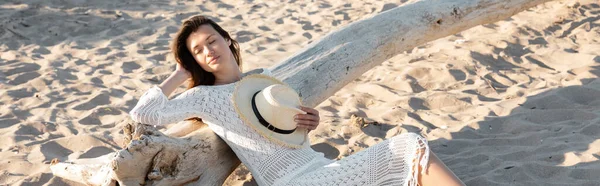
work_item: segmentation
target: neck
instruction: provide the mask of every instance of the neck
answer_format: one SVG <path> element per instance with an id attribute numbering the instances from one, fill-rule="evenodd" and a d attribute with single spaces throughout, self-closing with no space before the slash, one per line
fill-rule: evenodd
<path id="1" fill-rule="evenodd" d="M 242 75 L 242 73 L 238 70 L 236 70 L 235 73 L 229 73 L 225 75 L 220 76 L 217 74 L 215 74 L 215 81 L 214 85 L 219 85 L 232 83 L 240 80 Z"/>

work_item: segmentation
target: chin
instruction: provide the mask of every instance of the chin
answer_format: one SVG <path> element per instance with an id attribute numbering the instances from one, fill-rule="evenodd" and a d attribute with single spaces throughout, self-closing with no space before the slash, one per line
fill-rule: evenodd
<path id="1" fill-rule="evenodd" d="M 210 66 L 209 64 L 210 68 L 215 69 L 221 68 L 221 64 L 217 63 L 213 64 L 210 64 Z"/>
<path id="2" fill-rule="evenodd" d="M 213 71 L 212 72 L 222 71 L 227 70 L 226 67 L 221 64 L 212 64 L 210 66 L 209 64 L 209 68 Z"/>

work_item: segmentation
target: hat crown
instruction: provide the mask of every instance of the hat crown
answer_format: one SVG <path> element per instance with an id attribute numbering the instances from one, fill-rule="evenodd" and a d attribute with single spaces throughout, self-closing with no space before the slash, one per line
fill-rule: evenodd
<path id="1" fill-rule="evenodd" d="M 297 114 L 303 114 L 307 113 L 299 109 L 300 105 L 300 98 L 296 92 L 292 89 L 286 86 L 279 84 L 275 84 L 267 87 L 260 92 L 259 93 L 256 98 L 256 102 L 257 108 L 262 117 L 273 126 L 285 130 L 290 130 L 295 129 L 297 124 L 294 120 L 294 116 Z"/>
<path id="2" fill-rule="evenodd" d="M 288 87 L 283 85 L 277 84 L 268 87 L 263 90 L 265 95 L 268 96 L 268 101 L 272 104 L 276 106 L 286 108 L 284 109 L 297 108 L 301 105 L 300 100 L 298 95 L 295 91 Z"/>
<path id="3" fill-rule="evenodd" d="M 306 112 L 300 109 L 301 99 L 296 91 L 291 88 L 286 84 L 273 77 L 260 74 L 252 74 L 242 78 L 236 85 L 233 93 L 232 100 L 236 111 L 244 122 L 251 128 L 266 139 L 281 145 L 292 148 L 303 148 L 311 144 L 308 135 L 307 128 L 297 127 L 297 123 L 293 117 L 299 113 L 306 114 Z"/>

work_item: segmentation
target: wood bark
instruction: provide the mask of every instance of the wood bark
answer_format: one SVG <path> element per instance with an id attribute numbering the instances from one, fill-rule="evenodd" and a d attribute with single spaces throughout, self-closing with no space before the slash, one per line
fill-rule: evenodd
<path id="1" fill-rule="evenodd" d="M 451 35 L 478 25 L 490 23 L 505 19 L 517 13 L 550 0 L 423 0 L 386 11 L 377 15 L 345 26 L 327 35 L 280 63 L 270 68 L 275 77 L 287 83 L 299 92 L 305 106 L 314 107 L 332 95 L 344 86 L 364 73 L 388 59 L 402 52 L 439 38 Z M 169 130 L 167 135 L 163 134 L 151 127 L 141 124 L 130 124 L 125 130 L 131 140 L 125 148 L 105 156 L 85 161 L 80 159 L 72 163 L 53 162 L 51 169 L 55 175 L 90 185 L 115 185 L 116 181 L 121 185 L 149 184 L 154 185 L 221 185 L 233 170 L 240 164 L 239 160 L 227 145 L 209 129 L 193 122 L 187 121 L 175 128 Z"/>

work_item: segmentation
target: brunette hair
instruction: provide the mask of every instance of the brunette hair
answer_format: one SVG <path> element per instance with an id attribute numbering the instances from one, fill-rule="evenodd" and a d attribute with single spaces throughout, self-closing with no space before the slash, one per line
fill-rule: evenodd
<path id="1" fill-rule="evenodd" d="M 179 31 L 178 31 L 172 44 L 172 50 L 175 60 L 186 70 L 190 72 L 192 81 L 188 85 L 188 89 L 192 88 L 199 85 L 214 85 L 215 81 L 215 75 L 204 70 L 196 61 L 186 46 L 186 41 L 190 34 L 198 30 L 201 25 L 209 24 L 226 40 L 231 41 L 229 48 L 241 71 L 242 65 L 239 46 L 238 42 L 231 38 L 228 32 L 226 31 L 215 22 L 207 17 L 201 15 L 197 15 L 191 17 L 184 21 Z"/>

